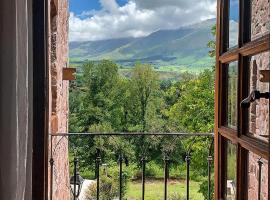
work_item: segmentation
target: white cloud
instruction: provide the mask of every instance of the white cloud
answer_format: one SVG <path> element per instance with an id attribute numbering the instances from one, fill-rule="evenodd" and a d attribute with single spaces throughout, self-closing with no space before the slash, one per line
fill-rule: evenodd
<path id="1" fill-rule="evenodd" d="M 118 11 L 118 5 L 115 0 L 100 0 L 101 5 L 103 8 L 105 10 L 113 13 Z"/>
<path id="2" fill-rule="evenodd" d="M 215 18 L 216 7 L 215 0 L 157 0 L 130 0 L 125 6 L 119 6 L 115 0 L 100 0 L 103 9 L 99 11 L 86 11 L 78 16 L 73 13 L 70 14 L 70 41 L 85 41 L 106 39 L 128 37 L 136 37 L 145 36 L 159 29 L 174 29 L 182 26 L 199 22 L 211 18 Z M 82 19 L 81 16 L 85 16 Z"/>
<path id="3" fill-rule="evenodd" d="M 180 8 L 184 10 L 188 9 L 189 10 L 196 9 L 197 7 L 201 7 L 201 5 L 205 5 L 205 6 L 213 4 L 216 4 L 216 0 L 134 0 L 136 4 L 137 4 L 139 8 L 153 9 L 162 7 L 173 6 Z"/>

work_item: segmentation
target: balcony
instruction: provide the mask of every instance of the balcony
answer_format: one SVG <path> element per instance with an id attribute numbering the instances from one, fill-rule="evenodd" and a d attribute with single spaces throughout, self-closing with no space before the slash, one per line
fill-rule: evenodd
<path id="1" fill-rule="evenodd" d="M 203 195 L 197 191 L 199 189 L 204 190 L 204 197 L 208 199 L 213 199 L 213 189 L 213 134 L 211 133 L 75 133 L 61 134 L 51 134 L 51 143 L 52 147 L 51 158 L 51 182 L 50 186 L 51 191 L 55 189 L 53 181 L 60 170 L 54 160 L 55 153 L 58 147 L 61 143 L 69 141 L 69 145 L 70 157 L 69 155 L 71 183 L 67 188 L 71 191 L 71 199 L 121 199 L 151 199 L 151 193 L 154 193 L 155 199 L 188 199 L 203 198 Z M 88 160 L 81 156 L 82 151 L 89 152 Z M 89 141 L 89 146 L 85 148 L 81 141 Z M 194 181 L 199 175 L 201 188 L 198 186 L 198 182 Z M 160 172 L 153 173 L 153 168 Z"/>

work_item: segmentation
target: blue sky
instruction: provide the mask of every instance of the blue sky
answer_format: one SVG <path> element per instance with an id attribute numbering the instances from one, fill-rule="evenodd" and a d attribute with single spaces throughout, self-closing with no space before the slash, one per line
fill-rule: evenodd
<path id="1" fill-rule="evenodd" d="M 96 10 L 101 10 L 102 8 L 101 4 L 99 0 L 70 0 L 70 11 L 76 14 L 76 15 L 80 15 L 83 11 Z M 239 3 L 234 0 L 233 0 L 230 6 L 231 12 L 230 14 L 230 18 L 236 21 L 240 20 L 239 19 Z M 120 7 L 121 6 L 125 5 L 128 1 L 129 0 L 116 0 L 116 1 Z"/>
<path id="2" fill-rule="evenodd" d="M 239 20 L 239 1 L 237 0 L 232 0 L 230 6 L 230 19 L 231 19 L 238 22 Z"/>
<path id="3" fill-rule="evenodd" d="M 158 30 L 165 29 L 176 29 L 182 26 L 198 23 L 208 19 L 212 19 L 216 17 L 216 0 L 70 0 L 70 7 L 69 34 L 70 41 L 89 41 L 129 37 L 139 37 L 146 36 Z"/>
<path id="4" fill-rule="evenodd" d="M 100 10 L 102 9 L 101 2 L 100 4 L 99 0 L 71 0 L 69 1 L 70 11 L 75 13 L 76 15 L 80 15 L 83 11 L 96 10 Z M 121 6 L 125 5 L 128 1 L 129 0 L 117 0 L 118 5 Z"/>
<path id="5" fill-rule="evenodd" d="M 93 0 L 70 0 L 69 5 L 71 13 L 72 12 L 73 12 L 78 15 L 82 13 L 83 11 L 95 9 L 95 10 L 99 10 L 101 9 L 101 5 L 100 5 L 99 1 Z"/>

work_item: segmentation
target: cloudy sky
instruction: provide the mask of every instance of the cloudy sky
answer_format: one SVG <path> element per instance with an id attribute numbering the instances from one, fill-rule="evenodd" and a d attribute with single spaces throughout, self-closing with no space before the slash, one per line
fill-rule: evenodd
<path id="1" fill-rule="evenodd" d="M 174 29 L 183 26 L 199 22 L 208 19 L 215 18 L 216 8 L 216 0 L 70 0 L 70 41 L 85 41 L 129 37 L 136 37 L 145 36 L 155 31 L 162 29 Z"/>

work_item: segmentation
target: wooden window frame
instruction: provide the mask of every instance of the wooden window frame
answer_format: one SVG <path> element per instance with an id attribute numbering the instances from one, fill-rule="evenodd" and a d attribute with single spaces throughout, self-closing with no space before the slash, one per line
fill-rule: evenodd
<path id="1" fill-rule="evenodd" d="M 228 29 L 229 11 L 228 0 L 217 0 L 217 16 L 216 63 L 215 104 L 215 199 L 223 199 L 225 192 L 223 187 L 225 178 L 223 173 L 226 167 L 222 156 L 225 156 L 222 137 L 226 138 L 232 141 L 237 147 L 237 199 L 247 199 L 247 187 L 248 183 L 247 176 L 247 167 L 248 151 L 253 152 L 264 159 L 268 160 L 268 169 L 270 164 L 269 159 L 270 144 L 257 139 L 253 138 L 245 134 L 248 121 L 247 116 L 248 110 L 240 108 L 240 102 L 250 94 L 247 87 L 249 76 L 246 72 L 246 68 L 249 67 L 249 58 L 254 55 L 270 50 L 270 34 L 265 35 L 255 40 L 251 41 L 250 31 L 251 23 L 251 0 L 239 0 L 239 26 L 238 47 L 230 49 L 227 48 L 228 34 Z M 238 61 L 238 97 L 237 101 L 238 105 L 238 130 L 233 130 L 224 126 L 223 126 L 226 115 L 224 114 L 225 106 L 222 99 L 224 99 L 226 91 L 225 76 L 223 68 L 229 63 L 234 61 Z M 270 183 L 268 179 L 268 187 L 270 192 Z M 270 199 L 270 194 L 268 198 Z"/>
<path id="2" fill-rule="evenodd" d="M 32 0 L 32 31 L 33 65 L 33 136 L 32 171 L 32 199 L 37 200 L 41 200 L 48 199 L 48 123 L 48 118 L 49 114 L 48 107 L 48 91 L 49 86 L 48 77 L 48 33 L 48 3 L 51 1 L 41 0 Z"/>
<path id="3" fill-rule="evenodd" d="M 264 158 L 269 160 L 269 152 L 270 148 L 268 144 L 243 134 L 244 129 L 247 122 L 243 117 L 247 112 L 238 110 L 239 115 L 239 130 L 235 132 L 227 128 L 222 126 L 222 112 L 220 108 L 222 108 L 221 99 L 222 91 L 227 88 L 222 84 L 222 64 L 237 60 L 239 60 L 239 85 L 238 102 L 248 95 L 248 91 L 243 89 L 243 85 L 247 80 L 247 75 L 243 72 L 244 66 L 248 66 L 247 58 L 254 55 L 270 50 L 270 34 L 264 36 L 253 41 L 250 41 L 249 31 L 244 31 L 250 24 L 249 20 L 244 21 L 244 19 L 248 19 L 250 15 L 250 8 L 247 3 L 250 0 L 240 0 L 240 14 L 239 37 L 239 47 L 226 52 L 226 46 L 224 41 L 227 41 L 228 37 L 224 32 L 224 26 L 228 17 L 225 11 L 229 9 L 225 5 L 226 0 L 217 0 L 217 36 L 216 43 L 217 49 L 216 58 L 215 111 L 215 199 L 221 199 L 223 191 L 220 182 L 223 177 L 222 172 L 224 165 L 221 159 L 220 155 L 224 154 L 221 137 L 226 137 L 236 144 L 238 149 L 237 182 L 237 199 L 245 199 L 246 181 L 244 178 L 239 178 L 241 174 L 246 176 L 246 170 L 247 150 L 255 153 Z M 32 179 L 32 198 L 36 200 L 43 199 L 47 199 L 48 193 L 48 85 L 47 38 L 48 16 L 48 2 L 43 0 L 33 0 L 32 8 L 33 36 L 33 99 L 33 150 Z"/>

